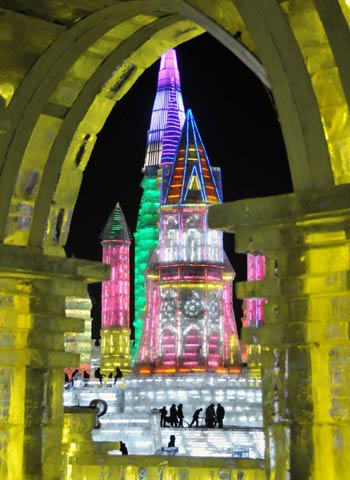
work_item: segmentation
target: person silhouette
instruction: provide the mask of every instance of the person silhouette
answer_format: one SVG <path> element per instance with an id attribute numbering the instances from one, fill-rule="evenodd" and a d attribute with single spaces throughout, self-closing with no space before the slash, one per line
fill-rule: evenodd
<path id="1" fill-rule="evenodd" d="M 120 446 L 119 450 L 121 451 L 122 455 L 128 455 L 128 450 L 125 443 L 121 441 L 120 442 Z"/>
<path id="2" fill-rule="evenodd" d="M 102 385 L 102 380 L 105 375 L 100 372 L 100 368 L 96 368 L 94 374 L 95 378 L 99 379 L 100 384 Z"/>
<path id="3" fill-rule="evenodd" d="M 184 416 L 183 411 L 183 405 L 182 403 L 178 405 L 177 410 L 178 425 L 179 427 L 183 427 L 183 420 Z"/>
<path id="4" fill-rule="evenodd" d="M 216 413 L 216 418 L 218 423 L 218 427 L 221 428 L 223 428 L 223 421 L 225 414 L 225 410 L 223 406 L 219 403 L 217 404 Z"/>
<path id="5" fill-rule="evenodd" d="M 175 442 L 176 438 L 175 435 L 170 435 L 170 439 L 168 443 L 168 448 L 173 447 L 175 447 Z"/>
<path id="6" fill-rule="evenodd" d="M 177 411 L 176 406 L 177 405 L 173 404 L 172 405 L 170 408 L 170 423 L 171 427 L 177 427 Z"/>
<path id="7" fill-rule="evenodd" d="M 205 415 L 205 423 L 208 428 L 214 428 L 216 420 L 215 413 L 215 407 L 213 403 L 206 408 Z"/>
<path id="8" fill-rule="evenodd" d="M 115 385 L 117 381 L 123 377 L 123 374 L 119 367 L 116 367 L 116 374 L 114 378 L 114 383 Z"/>
<path id="9" fill-rule="evenodd" d="M 192 427 L 195 422 L 197 424 L 194 426 L 198 427 L 198 423 L 200 414 L 203 409 L 201 408 L 200 408 L 196 410 L 193 415 L 191 425 L 190 423 L 189 427 Z"/>
<path id="10" fill-rule="evenodd" d="M 166 417 L 168 412 L 165 406 L 163 406 L 163 408 L 159 410 L 160 414 L 161 414 L 160 423 L 160 427 L 165 427 L 166 425 Z"/>

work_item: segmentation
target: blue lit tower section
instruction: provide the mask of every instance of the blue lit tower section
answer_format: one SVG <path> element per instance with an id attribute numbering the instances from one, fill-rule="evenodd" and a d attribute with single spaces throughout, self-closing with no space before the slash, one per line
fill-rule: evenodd
<path id="1" fill-rule="evenodd" d="M 145 282 L 145 272 L 151 252 L 155 249 L 158 242 L 158 230 L 159 186 L 157 182 L 157 174 L 161 161 L 163 148 L 170 153 L 177 145 L 185 118 L 184 106 L 181 91 L 179 74 L 175 50 L 168 51 L 161 57 L 156 96 L 153 107 L 150 126 L 147 137 L 147 147 L 144 168 L 143 167 L 144 177 L 141 184 L 143 191 L 135 235 L 135 318 L 134 322 L 135 334 L 135 341 L 132 350 L 132 357 L 135 358 L 141 335 L 146 303 Z M 165 133 L 165 127 L 169 119 L 169 108 L 176 117 L 180 127 L 168 129 Z"/>
<path id="2" fill-rule="evenodd" d="M 241 362 L 240 348 L 232 304 L 232 283 L 234 272 L 223 250 L 223 240 L 221 232 L 208 228 L 208 206 L 222 202 L 221 169 L 211 167 L 191 111 L 188 111 L 176 154 L 172 159 L 164 150 L 161 165 L 161 196 L 159 216 L 159 239 L 157 247 L 151 257 L 147 270 L 147 305 L 142 337 L 136 364 L 138 373 L 202 372 L 207 371 L 226 372 L 233 371 Z M 176 121 L 175 116 L 171 126 L 168 122 L 167 127 L 174 128 Z"/>

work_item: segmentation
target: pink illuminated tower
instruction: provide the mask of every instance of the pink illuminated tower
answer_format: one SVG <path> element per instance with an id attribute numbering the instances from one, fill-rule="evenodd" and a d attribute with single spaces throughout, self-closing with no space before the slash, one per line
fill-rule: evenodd
<path id="1" fill-rule="evenodd" d="M 232 304 L 232 284 L 234 272 L 224 252 L 222 233 L 208 228 L 208 206 L 222 202 L 221 170 L 211 166 L 191 111 L 188 111 L 178 144 L 171 142 L 181 128 L 174 97 L 170 102 L 167 122 L 164 132 L 164 144 L 159 172 L 160 192 L 159 231 L 158 244 L 151 257 L 146 272 L 146 282 L 147 302 L 141 341 L 135 368 L 140 373 L 205 372 L 205 371 L 232 372 L 241 362 L 240 348 Z"/>
<path id="2" fill-rule="evenodd" d="M 243 305 L 243 311 L 244 315 L 242 321 L 243 328 L 249 328 L 252 334 L 250 338 L 254 338 L 254 330 L 262 326 L 264 321 L 263 314 L 263 306 L 267 303 L 266 299 L 259 297 L 252 297 L 244 300 Z M 247 256 L 247 281 L 261 281 L 265 276 L 265 256 L 258 254 L 253 254 L 249 253 Z M 261 351 L 261 347 L 256 342 L 248 345 L 244 345 L 242 355 L 244 360 L 250 368 L 255 368 L 260 369 L 261 363 L 260 355 Z"/>
<path id="3" fill-rule="evenodd" d="M 129 326 L 130 318 L 130 263 L 129 252 L 131 240 L 128 228 L 120 205 L 117 203 L 104 228 L 101 235 L 101 242 L 103 249 L 103 262 L 111 265 L 111 273 L 110 280 L 102 282 L 102 308 L 101 331 L 101 368 L 106 371 L 114 371 L 117 366 L 121 367 L 125 371 L 130 371 L 130 330 Z"/>

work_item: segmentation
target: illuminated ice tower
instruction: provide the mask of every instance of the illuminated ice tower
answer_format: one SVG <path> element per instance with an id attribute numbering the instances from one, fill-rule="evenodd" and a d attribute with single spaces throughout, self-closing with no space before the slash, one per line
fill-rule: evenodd
<path id="1" fill-rule="evenodd" d="M 252 340 L 257 337 L 257 329 L 263 325 L 264 321 L 264 315 L 263 308 L 267 301 L 266 299 L 259 297 L 244 298 L 243 305 L 243 311 L 242 326 L 246 329 L 250 330 L 250 337 Z M 266 270 L 265 259 L 265 255 L 248 253 L 247 256 L 247 281 L 260 281 L 264 279 Z M 256 342 L 250 344 L 244 345 L 244 350 L 242 353 L 242 357 L 249 367 L 252 375 L 253 369 L 259 374 L 261 366 L 261 346 Z M 275 264 L 275 274 L 277 267 Z"/>
<path id="2" fill-rule="evenodd" d="M 145 281 L 144 273 L 151 253 L 158 243 L 158 227 L 159 189 L 157 182 L 157 172 L 159 167 L 163 149 L 163 143 L 177 144 L 181 132 L 181 128 L 174 132 L 167 140 L 164 136 L 164 130 L 169 114 L 169 107 L 171 102 L 178 115 L 180 126 L 184 123 L 185 115 L 180 85 L 180 79 L 175 50 L 168 51 L 161 57 L 156 96 L 153 107 L 150 126 L 147 137 L 147 147 L 144 168 L 143 167 L 144 177 L 142 183 L 143 191 L 135 236 L 135 319 L 134 323 L 135 331 L 135 338 L 132 356 L 135 357 L 141 336 L 143 319 L 146 304 Z"/>
<path id="3" fill-rule="evenodd" d="M 102 282 L 101 356 L 101 366 L 102 370 L 109 371 L 115 370 L 117 366 L 121 367 L 124 372 L 130 370 L 130 331 L 129 327 L 130 317 L 130 276 L 129 272 L 130 266 L 129 250 L 131 241 L 127 225 L 120 205 L 117 203 L 104 228 L 101 235 L 103 251 L 103 262 L 111 265 L 111 276 L 109 281 Z"/>
<path id="4" fill-rule="evenodd" d="M 241 364 L 240 350 L 232 304 L 232 283 L 234 272 L 224 252 L 222 233 L 208 228 L 208 206 L 222 202 L 221 170 L 211 166 L 192 114 L 188 110 L 177 151 L 169 148 L 163 150 L 160 173 L 161 190 L 160 194 L 159 237 L 158 245 L 151 257 L 147 270 L 147 305 L 142 337 L 136 364 L 139 373 L 201 372 L 208 371 L 227 372 L 235 365 Z M 166 127 L 166 135 L 180 126 L 174 110 L 169 110 L 174 114 L 169 117 Z"/>

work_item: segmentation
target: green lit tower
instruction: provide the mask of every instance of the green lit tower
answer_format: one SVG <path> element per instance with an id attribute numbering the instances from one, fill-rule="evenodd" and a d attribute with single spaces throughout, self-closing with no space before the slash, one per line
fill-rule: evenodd
<path id="1" fill-rule="evenodd" d="M 165 128 L 170 108 L 174 111 L 174 104 L 182 128 L 185 120 L 185 114 L 180 84 L 180 78 L 175 50 L 171 49 L 162 55 L 159 69 L 157 89 L 151 117 L 150 128 L 147 135 L 147 147 L 143 171 L 144 175 L 141 185 L 143 190 L 135 235 L 135 316 L 134 324 L 135 332 L 135 339 L 132 351 L 132 358 L 135 359 L 141 336 L 143 320 L 146 305 L 145 272 L 150 255 L 158 243 L 158 214 L 160 195 L 159 186 L 157 182 L 157 174 L 161 161 L 164 144 L 176 145 L 180 136 L 180 129 L 177 139 L 173 135 L 167 138 Z"/>

